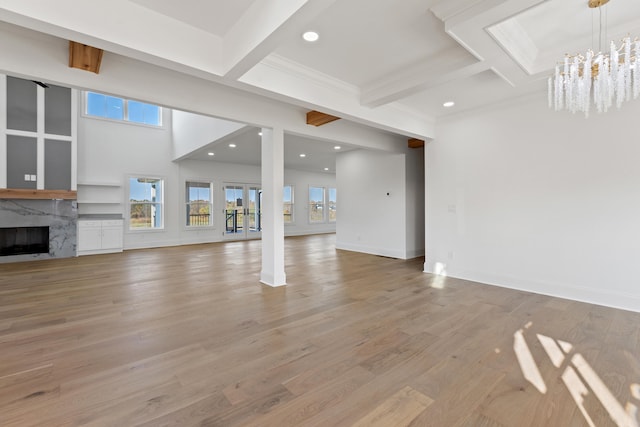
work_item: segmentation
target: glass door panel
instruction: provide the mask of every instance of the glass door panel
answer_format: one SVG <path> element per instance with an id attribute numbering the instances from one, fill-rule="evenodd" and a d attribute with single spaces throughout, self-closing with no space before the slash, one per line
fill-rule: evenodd
<path id="1" fill-rule="evenodd" d="M 248 189 L 248 198 L 249 202 L 248 211 L 248 233 L 255 235 L 251 237 L 256 237 L 255 234 L 261 232 L 261 212 L 262 196 L 262 192 L 260 188 L 255 186 L 250 186 Z"/>
<path id="2" fill-rule="evenodd" d="M 261 226 L 261 214 L 262 192 L 259 186 L 246 184 L 225 184 L 224 188 L 225 200 L 225 229 L 224 233 L 226 238 L 235 239 L 260 238 Z"/>
<path id="3" fill-rule="evenodd" d="M 224 191 L 225 197 L 225 236 L 237 236 L 241 238 L 244 231 L 244 187 L 240 185 L 225 185 Z"/>

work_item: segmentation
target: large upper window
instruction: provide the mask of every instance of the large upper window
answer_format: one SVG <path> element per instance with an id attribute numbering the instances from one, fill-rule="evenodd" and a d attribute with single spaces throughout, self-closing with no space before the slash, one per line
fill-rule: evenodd
<path id="1" fill-rule="evenodd" d="M 213 224 L 213 220 L 212 215 L 213 211 L 212 200 L 212 182 L 186 181 L 186 226 L 209 226 Z"/>
<path id="2" fill-rule="evenodd" d="M 159 106 L 93 92 L 86 92 L 85 113 L 90 116 L 99 117 L 113 120 L 117 120 L 156 126 L 162 126 L 162 110 Z"/>
<path id="3" fill-rule="evenodd" d="M 130 214 L 129 221 L 129 226 L 130 230 L 163 229 L 163 180 L 158 178 L 140 177 L 130 177 L 129 182 L 129 210 Z"/>
<path id="4" fill-rule="evenodd" d="M 284 223 L 294 223 L 294 188 L 290 185 L 285 185 L 283 191 L 283 211 Z"/>

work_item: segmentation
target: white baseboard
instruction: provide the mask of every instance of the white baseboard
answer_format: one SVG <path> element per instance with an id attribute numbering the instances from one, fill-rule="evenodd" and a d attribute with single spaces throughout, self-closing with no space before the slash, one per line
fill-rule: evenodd
<path id="1" fill-rule="evenodd" d="M 494 276 L 476 272 L 461 271 L 447 270 L 447 277 L 461 279 L 489 285 L 539 294 L 581 302 L 636 312 L 640 312 L 640 297 L 628 293 L 612 290 L 604 286 L 600 289 L 572 285 L 564 283 L 557 283 L 545 282 L 509 277 Z M 433 264 L 425 261 L 424 268 L 425 273 L 435 274 Z"/>

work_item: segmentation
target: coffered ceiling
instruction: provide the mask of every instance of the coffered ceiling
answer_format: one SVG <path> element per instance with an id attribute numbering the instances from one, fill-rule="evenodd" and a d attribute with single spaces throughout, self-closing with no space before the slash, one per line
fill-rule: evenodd
<path id="1" fill-rule="evenodd" d="M 448 115 L 529 94 L 541 94 L 546 90 L 546 77 L 563 54 L 582 51 L 593 46 L 594 23 L 600 22 L 600 9 L 588 9 L 586 0 L 222 0 L 70 0 L 46 1 L 0 0 L 0 20 L 70 40 L 76 41 L 206 79 L 217 84 L 228 85 L 401 134 L 410 127 L 408 123 L 433 123 Z M 603 10 L 603 21 L 610 40 L 627 34 L 640 35 L 640 2 L 636 0 L 611 0 Z M 302 40 L 301 34 L 308 30 L 319 32 L 319 40 L 313 44 Z M 446 109 L 442 103 L 455 100 L 455 107 Z"/>

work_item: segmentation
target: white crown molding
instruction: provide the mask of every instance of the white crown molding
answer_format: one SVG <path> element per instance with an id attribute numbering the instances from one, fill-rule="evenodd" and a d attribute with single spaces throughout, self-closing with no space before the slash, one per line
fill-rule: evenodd
<path id="1" fill-rule="evenodd" d="M 483 2 L 485 0 L 442 0 L 437 4 L 430 8 L 431 12 L 442 21 L 446 21 L 451 19 L 455 16 L 460 14 L 474 7 L 478 4 Z"/>
<path id="2" fill-rule="evenodd" d="M 298 78 L 302 78 L 316 85 L 330 89 L 356 95 L 360 95 L 360 89 L 356 86 L 343 81 L 296 62 L 277 54 L 271 54 L 260 62 L 263 65 L 269 67 L 278 71 Z"/>

